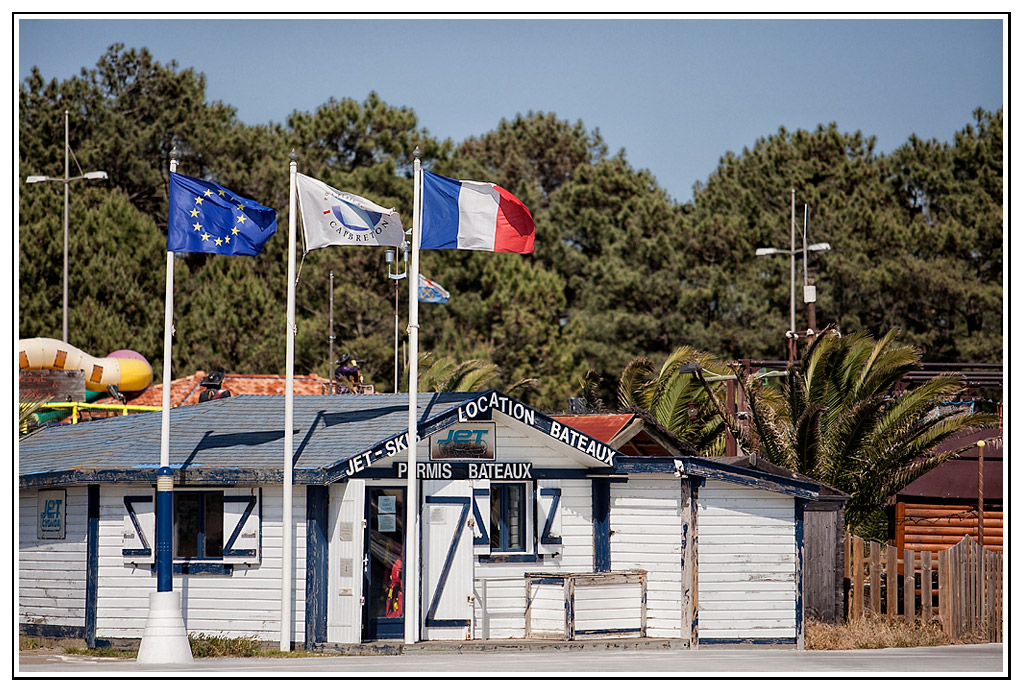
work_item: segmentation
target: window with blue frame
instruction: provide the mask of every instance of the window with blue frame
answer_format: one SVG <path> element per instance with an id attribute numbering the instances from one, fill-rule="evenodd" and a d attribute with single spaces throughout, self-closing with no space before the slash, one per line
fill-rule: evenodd
<path id="1" fill-rule="evenodd" d="M 224 495 L 222 491 L 175 491 L 173 500 L 174 504 L 174 559 L 223 559 L 224 527 Z"/>
<path id="2" fill-rule="evenodd" d="M 526 511 L 527 485 L 522 483 L 492 483 L 490 487 L 490 549 L 496 552 L 526 552 Z"/>

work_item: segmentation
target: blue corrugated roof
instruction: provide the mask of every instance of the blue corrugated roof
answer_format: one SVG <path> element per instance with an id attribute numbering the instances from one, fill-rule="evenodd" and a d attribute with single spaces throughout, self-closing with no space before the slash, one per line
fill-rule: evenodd
<path id="1" fill-rule="evenodd" d="M 283 461 L 285 402 L 284 396 L 243 395 L 170 410 L 170 465 L 183 468 L 201 478 L 280 478 Z M 19 442 L 19 475 L 23 486 L 42 481 L 127 481 L 160 464 L 161 412 L 151 412 L 44 429 Z M 408 427 L 408 393 L 340 396 L 302 396 L 293 398 L 293 446 L 296 481 L 300 481 L 304 471 L 314 473 L 359 454 L 385 439 L 404 433 Z M 425 421 L 456 407 L 476 393 L 430 393 L 417 395 L 418 420 Z"/>

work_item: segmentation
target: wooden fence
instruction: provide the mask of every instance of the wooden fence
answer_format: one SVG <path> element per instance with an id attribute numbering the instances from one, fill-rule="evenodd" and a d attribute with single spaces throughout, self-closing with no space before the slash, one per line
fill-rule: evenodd
<path id="1" fill-rule="evenodd" d="M 950 638 L 982 637 L 991 642 L 1002 642 L 1003 610 L 1003 553 L 984 549 L 971 537 L 967 536 L 950 549 L 935 552 L 904 550 L 901 556 L 896 546 L 886 546 L 847 534 L 845 576 L 850 587 L 847 600 L 849 621 L 858 620 L 874 614 L 901 616 L 909 623 L 938 621 Z"/>

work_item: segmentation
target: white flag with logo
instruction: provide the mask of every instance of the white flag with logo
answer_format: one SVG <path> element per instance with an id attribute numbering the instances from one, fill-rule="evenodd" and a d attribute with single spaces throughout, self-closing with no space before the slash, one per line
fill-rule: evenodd
<path id="1" fill-rule="evenodd" d="M 316 179 L 296 172 L 297 193 L 307 251 L 334 245 L 361 245 L 401 247 L 405 237 L 399 214 L 393 209 L 386 209 L 364 198 L 350 193 L 339 191 Z"/>

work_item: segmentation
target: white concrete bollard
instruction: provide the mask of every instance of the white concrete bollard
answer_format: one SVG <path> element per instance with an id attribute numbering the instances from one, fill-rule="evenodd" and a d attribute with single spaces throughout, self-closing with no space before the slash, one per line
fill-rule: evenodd
<path id="1" fill-rule="evenodd" d="M 194 662 L 181 613 L 181 592 L 170 592 L 155 592 L 150 594 L 149 611 L 144 633 L 137 656 L 137 662 L 144 664 L 188 664 Z"/>

